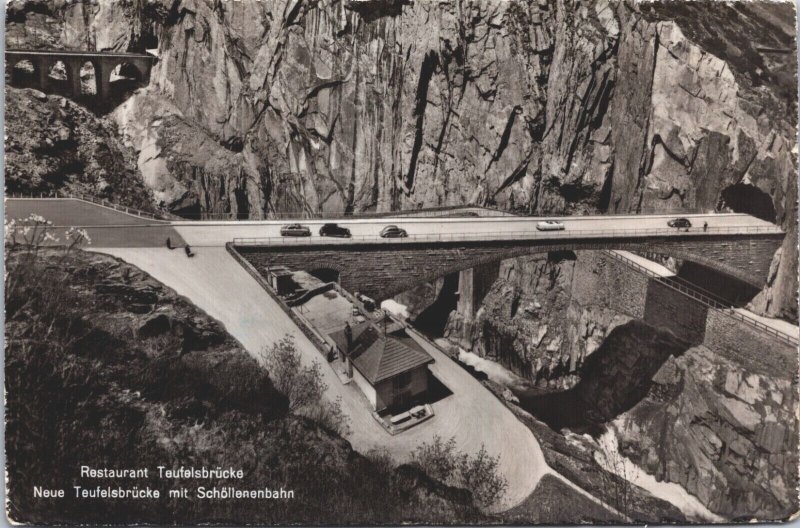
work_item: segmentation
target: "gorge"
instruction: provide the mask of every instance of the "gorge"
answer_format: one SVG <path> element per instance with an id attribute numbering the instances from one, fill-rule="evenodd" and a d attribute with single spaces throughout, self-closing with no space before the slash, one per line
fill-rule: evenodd
<path id="1" fill-rule="evenodd" d="M 765 288 L 742 292 L 735 302 L 757 314 L 797 323 L 797 209 L 795 13 L 791 4 L 752 2 L 721 4 L 551 0 L 479 1 L 339 0 L 299 1 L 131 0 L 109 3 L 28 0 L 8 3 L 6 47 L 146 52 L 158 55 L 148 82 L 111 111 L 97 115 L 55 97 L 15 88 L 7 90 L 7 183 L 9 192 L 43 192 L 74 187 L 126 204 L 193 218 L 261 219 L 285 212 L 379 212 L 461 204 L 485 205 L 532 215 L 742 211 L 780 225 L 788 236 L 775 254 Z M 619 308 L 636 275 L 597 251 L 564 252 L 505 260 L 499 265 L 473 268 L 470 292 L 452 275 L 398 296 L 423 329 L 480 356 L 494 359 L 530 382 L 536 391 L 519 395 L 521 405 L 555 429 L 596 430 L 613 426 L 621 451 L 657 479 L 680 484 L 712 511 L 728 519 L 783 518 L 796 511 L 797 436 L 796 383 L 790 371 L 765 368 L 760 361 L 720 356 L 706 339 L 677 343 L 665 316 L 647 319 L 648 291 L 640 292 L 641 313 Z M 553 398 L 571 398 L 563 406 L 581 402 L 583 415 L 557 424 L 535 409 L 552 405 Z M 686 276 L 703 274 L 681 262 L 663 262 Z"/>

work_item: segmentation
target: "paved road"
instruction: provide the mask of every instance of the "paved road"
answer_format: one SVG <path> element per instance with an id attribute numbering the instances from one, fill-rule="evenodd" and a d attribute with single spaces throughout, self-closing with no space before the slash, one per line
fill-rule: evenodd
<path id="1" fill-rule="evenodd" d="M 170 251 L 165 248 L 93 248 L 92 250 L 114 255 L 142 269 L 224 324 L 226 328 L 254 357 L 259 358 L 259 352 L 287 334 L 292 335 L 306 365 L 316 360 L 324 365 L 322 370 L 330 399 L 341 398 L 342 407 L 350 422 L 351 433 L 348 438 L 357 451 L 365 453 L 373 449 L 385 449 L 398 461 L 407 460 L 411 452 L 423 442 L 430 442 L 436 434 L 445 439 L 454 437 L 460 450 L 475 453 L 483 443 L 492 456 L 500 455 L 500 470 L 510 484 L 502 508 L 510 508 L 522 502 L 534 489 L 548 468 L 536 438 L 500 401 L 462 368 L 424 340 L 420 342 L 435 359 L 431 369 L 435 376 L 448 387 L 453 394 L 433 404 L 436 417 L 394 437 L 385 432 L 370 415 L 367 401 L 354 386 L 342 384 L 314 346 L 277 304 L 224 248 L 199 248 L 194 258 L 188 258 L 178 251 Z"/>
<path id="2" fill-rule="evenodd" d="M 53 223 L 52 234 L 57 238 L 56 243 L 63 241 L 64 231 L 69 227 L 81 227 L 86 229 L 94 246 L 103 247 L 155 247 L 164 246 L 168 237 L 175 246 L 186 244 L 179 234 L 167 221 L 159 221 L 128 214 L 108 207 L 77 199 L 18 199 L 10 198 L 5 201 L 5 218 L 23 221 L 32 214 L 36 214 Z"/>
<path id="3" fill-rule="evenodd" d="M 193 247 L 220 247 L 234 239 L 271 238 L 267 242 L 273 245 L 289 245 L 317 243 L 323 240 L 327 243 L 345 244 L 360 243 L 387 243 L 392 244 L 423 240 L 495 240 L 505 238 L 545 239 L 594 238 L 616 236 L 686 236 L 687 232 L 667 227 L 667 221 L 676 215 L 663 215 L 543 217 L 423 218 L 418 217 L 368 218 L 337 220 L 337 224 L 349 228 L 353 236 L 352 240 L 317 236 L 319 229 L 325 222 L 321 220 L 300 221 L 311 229 L 312 237 L 280 237 L 280 228 L 290 221 L 186 221 L 156 222 L 74 199 L 9 199 L 6 204 L 9 218 L 22 218 L 33 212 L 47 216 L 43 211 L 55 215 L 52 219 L 57 226 L 87 226 L 91 238 L 102 237 L 102 247 L 151 247 L 163 245 L 166 239 L 167 228 L 172 229 Z M 777 226 L 751 216 L 742 214 L 682 215 L 690 219 L 693 225 L 687 234 L 700 237 L 715 234 L 760 233 L 783 233 Z M 389 224 L 398 225 L 408 231 L 409 239 L 380 239 L 380 229 Z M 539 231 L 536 224 L 549 218 L 563 222 L 564 231 Z M 707 232 L 702 227 L 705 222 L 708 226 Z M 96 216 L 92 214 L 92 208 L 98 212 Z"/>

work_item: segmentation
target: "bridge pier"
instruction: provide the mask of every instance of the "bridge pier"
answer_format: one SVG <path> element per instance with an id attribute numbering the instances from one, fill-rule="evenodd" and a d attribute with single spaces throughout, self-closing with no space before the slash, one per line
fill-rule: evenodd
<path id="1" fill-rule="evenodd" d="M 100 101 L 104 101 L 110 96 L 110 73 L 113 68 L 109 69 L 100 61 L 94 62 L 93 60 L 93 65 L 95 70 L 96 88 L 96 96 Z"/>
<path id="2" fill-rule="evenodd" d="M 38 74 L 39 89 L 44 92 L 49 91 L 50 84 L 49 79 L 49 71 L 52 66 L 50 62 L 45 59 L 41 59 L 37 61 L 32 61 L 35 70 Z"/>
<path id="3" fill-rule="evenodd" d="M 83 63 L 73 60 L 66 62 L 67 76 L 70 88 L 70 95 L 74 98 L 80 97 L 82 90 L 80 74 Z"/>
<path id="4" fill-rule="evenodd" d="M 476 266 L 459 272 L 459 296 L 457 306 L 457 312 L 467 319 L 473 319 L 480 305 L 499 274 L 500 261 L 490 263 Z"/>

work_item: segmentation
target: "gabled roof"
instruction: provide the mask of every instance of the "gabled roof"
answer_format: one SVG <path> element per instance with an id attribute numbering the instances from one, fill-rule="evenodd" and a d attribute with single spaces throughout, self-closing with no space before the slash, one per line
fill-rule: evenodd
<path id="1" fill-rule="evenodd" d="M 382 331 L 368 321 L 352 327 L 353 344 L 348 354 L 347 347 L 347 341 L 343 330 L 331 333 L 330 336 L 341 350 L 348 355 L 357 369 L 372 385 L 432 362 L 433 358 L 414 341 L 403 333 L 397 332 L 384 336 Z"/>

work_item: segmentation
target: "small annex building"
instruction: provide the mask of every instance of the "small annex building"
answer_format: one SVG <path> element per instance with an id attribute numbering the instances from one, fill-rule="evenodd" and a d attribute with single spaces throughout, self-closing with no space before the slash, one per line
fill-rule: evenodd
<path id="1" fill-rule="evenodd" d="M 366 396 L 376 411 L 403 409 L 423 401 L 428 391 L 429 374 L 427 366 L 435 360 L 401 328 L 384 329 L 369 321 L 347 327 L 328 335 L 334 341 L 345 363 L 348 375 Z"/>

